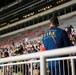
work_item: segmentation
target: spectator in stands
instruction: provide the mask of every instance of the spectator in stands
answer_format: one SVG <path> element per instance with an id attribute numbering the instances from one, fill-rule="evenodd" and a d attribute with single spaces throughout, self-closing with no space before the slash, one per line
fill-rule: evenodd
<path id="1" fill-rule="evenodd" d="M 70 32 L 71 34 L 72 29 L 74 29 L 72 25 L 69 26 L 68 24 L 68 29 Z"/>
<path id="2" fill-rule="evenodd" d="M 72 43 L 73 47 L 76 43 L 76 37 L 74 36 L 72 36 L 72 39 L 70 39 Z"/>
<path id="3" fill-rule="evenodd" d="M 70 41 L 66 32 L 66 31 L 59 28 L 58 29 L 59 24 L 58 19 L 57 17 L 52 17 L 50 20 L 50 29 L 47 30 L 44 34 L 42 39 L 44 46 L 48 52 L 48 50 L 52 50 L 58 48 L 66 47 L 71 46 Z M 52 62 L 52 73 L 51 70 L 49 74 L 50 75 L 55 75 L 55 71 L 56 73 L 56 75 L 63 75 L 63 69 L 62 65 L 63 67 L 63 62 L 62 61 L 60 62 L 61 74 L 59 74 L 59 64 L 56 60 L 56 72 L 55 69 L 55 62 Z M 67 65 L 66 64 L 66 60 L 64 64 L 65 64 L 65 75 L 69 75 L 68 74 L 67 72 L 68 72 L 66 67 Z M 50 62 L 48 62 L 48 67 L 50 71 L 51 65 Z M 57 56 L 52 56 L 54 57 L 49 57 L 52 58 L 57 58 Z"/>
<path id="4" fill-rule="evenodd" d="M 68 24 L 68 27 L 65 27 L 65 31 L 66 31 L 71 42 L 71 45 L 74 46 L 75 36 L 75 31 L 72 25 L 69 26 Z"/>
<path id="5" fill-rule="evenodd" d="M 31 52 L 34 53 L 38 51 L 33 47 L 35 46 L 31 47 Z"/>
<path id="6" fill-rule="evenodd" d="M 76 45 L 76 38 L 75 36 L 74 45 L 75 47 Z"/>
<path id="7" fill-rule="evenodd" d="M 41 52 L 46 50 L 43 43 L 41 41 L 40 46 L 40 50 Z"/>
<path id="8" fill-rule="evenodd" d="M 65 32 L 66 30 L 68 36 L 69 38 L 71 33 L 68 27 L 65 27 Z"/>
<path id="9" fill-rule="evenodd" d="M 0 58 L 2 58 L 2 51 L 0 49 Z"/>
<path id="10" fill-rule="evenodd" d="M 9 53 L 8 52 L 4 52 L 4 57 L 9 57 Z"/>
<path id="11" fill-rule="evenodd" d="M 5 66 L 4 70 L 5 68 L 4 73 L 4 75 L 7 74 L 5 75 L 10 75 L 10 66 Z M 5 52 L 4 53 L 4 57 L 9 57 L 9 53 L 7 51 Z"/>
<path id="12" fill-rule="evenodd" d="M 72 36 L 76 35 L 75 34 L 75 31 L 73 27 L 72 26 L 71 31 Z"/>

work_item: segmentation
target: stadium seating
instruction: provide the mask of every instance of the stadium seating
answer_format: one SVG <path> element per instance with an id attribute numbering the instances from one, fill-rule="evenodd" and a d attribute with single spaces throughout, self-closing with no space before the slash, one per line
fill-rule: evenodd
<path id="1" fill-rule="evenodd" d="M 2 43 L 1 41 L 0 46 L 1 47 L 8 45 L 11 45 L 10 41 L 7 41 L 12 38 L 14 41 L 14 43 L 18 43 L 25 39 L 27 37 L 30 39 L 36 38 L 41 36 L 49 27 L 49 23 L 48 25 L 39 26 L 39 27 L 25 31 L 11 36 L 7 37 L 5 38 L 7 39 L 2 39 Z M 76 15 L 72 15 L 74 16 L 71 16 L 67 18 L 63 19 L 59 21 L 60 23 L 60 28 L 63 28 L 63 30 L 66 26 L 71 25 L 75 28 L 76 31 Z"/>
<path id="2" fill-rule="evenodd" d="M 76 27 L 76 15 L 72 15 L 74 16 L 71 16 L 67 18 L 63 19 L 59 21 L 60 23 L 60 28 L 63 28 L 63 30 L 66 26 L 71 25 L 74 27 Z"/>

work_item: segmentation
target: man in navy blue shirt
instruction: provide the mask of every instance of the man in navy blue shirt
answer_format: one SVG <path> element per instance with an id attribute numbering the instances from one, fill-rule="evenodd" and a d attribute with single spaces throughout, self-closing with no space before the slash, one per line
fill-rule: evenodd
<path id="1" fill-rule="evenodd" d="M 59 25 L 58 18 L 57 17 L 53 17 L 50 19 L 50 28 L 44 34 L 42 39 L 44 46 L 46 48 L 46 50 L 53 50 L 57 48 L 68 47 L 68 46 L 71 46 L 71 44 L 67 34 L 65 30 L 62 30 L 62 29 L 58 28 Z M 55 67 L 55 62 L 52 62 L 52 68 L 53 69 L 52 72 L 50 72 L 50 74 L 49 75 L 55 75 L 56 74 L 56 75 L 63 75 L 63 71 L 62 72 L 61 74 L 59 73 L 59 63 L 58 62 L 56 62 L 56 67 Z M 48 67 L 50 69 L 51 68 L 51 63 L 50 62 L 48 62 Z M 51 58 L 57 58 L 57 56 L 55 56 Z M 60 67 L 61 68 L 61 70 L 63 70 L 63 68 L 62 67 Z M 69 75 L 65 72 L 65 75 Z M 55 41 L 53 39 L 52 36 L 54 37 Z M 57 72 L 55 73 L 55 70 L 57 70 Z M 61 65 L 62 66 L 63 64 Z M 51 35 L 52 34 L 52 36 Z M 56 41 L 56 43 L 55 42 Z M 57 68 L 55 69 L 55 68 Z M 50 70 L 51 71 L 51 70 Z M 66 71 L 67 71 L 67 70 Z"/>

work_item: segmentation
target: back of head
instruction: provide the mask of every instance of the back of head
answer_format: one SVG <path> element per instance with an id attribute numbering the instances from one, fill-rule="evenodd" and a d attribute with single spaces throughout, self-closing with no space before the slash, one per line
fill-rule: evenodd
<path id="1" fill-rule="evenodd" d="M 57 27 L 58 25 L 59 27 L 59 22 L 57 17 L 53 17 L 50 19 L 50 23 L 52 23 L 52 25 Z"/>
<path id="2" fill-rule="evenodd" d="M 4 57 L 9 57 L 9 53 L 8 52 L 4 52 Z"/>

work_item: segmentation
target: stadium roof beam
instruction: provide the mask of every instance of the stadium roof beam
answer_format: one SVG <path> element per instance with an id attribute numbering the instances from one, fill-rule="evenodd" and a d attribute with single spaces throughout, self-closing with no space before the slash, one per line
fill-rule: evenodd
<path id="1" fill-rule="evenodd" d="M 45 20 L 47 21 L 41 22 L 32 26 L 27 27 L 20 29 L 16 31 L 11 32 L 0 36 L 0 38 L 1 38 L 15 34 L 25 31 L 31 29 L 41 26 L 45 25 L 49 23 L 49 20 Z M 64 16 L 59 16 L 58 18 L 60 19 L 58 20 L 66 18 L 75 14 L 76 14 L 76 10 L 75 12 L 72 12 L 68 14 L 62 15 Z M 76 22 L 75 21 L 75 23 L 76 23 Z"/>
<path id="2" fill-rule="evenodd" d="M 38 11 L 40 9 L 40 6 L 41 8 L 44 8 L 44 7 L 49 5 L 49 6 L 52 5 L 52 7 L 49 7 L 49 9 L 47 9 L 48 11 L 51 8 L 55 7 L 56 5 L 59 5 L 68 1 L 68 0 L 64 0 L 65 1 L 59 4 L 56 4 L 56 3 L 58 0 L 56 0 L 54 1 L 52 0 L 52 2 L 48 2 L 51 1 L 51 0 L 47 0 L 47 3 L 46 0 L 44 0 L 44 2 L 39 3 L 36 5 L 33 6 L 33 7 L 30 7 L 28 9 L 25 10 L 23 10 L 19 12 L 12 15 L 10 15 L 11 13 L 8 14 L 7 17 L 3 18 L 0 23 L 7 22 L 9 23 L 10 20 L 14 19 L 14 18 L 17 18 L 17 17 L 20 18 L 20 20 L 24 18 L 22 17 L 23 15 L 28 15 L 26 13 L 29 13 L 29 12 L 35 12 L 34 16 L 36 14 L 37 14 L 39 13 L 42 12 L 41 10 L 40 12 Z M 33 8 L 34 6 L 37 6 L 37 7 Z M 42 11 L 45 11 L 46 9 Z M 46 4 L 44 5 L 44 4 Z M 39 6 L 39 5 L 41 5 Z M 36 9 L 34 10 L 34 9 Z M 37 5 L 38 5 L 38 6 Z M 21 6 L 22 7 L 22 6 Z M 8 12 L 7 12 L 8 13 Z M 13 12 L 12 12 L 13 13 Z M 6 16 L 6 15 L 5 15 Z M 9 16 L 8 16 L 9 15 Z M 4 17 L 4 16 L 3 16 Z"/>
<path id="3" fill-rule="evenodd" d="M 5 6 L 1 8 L 0 7 L 0 12 L 13 6 L 21 2 L 23 0 L 16 0 L 16 1 Z"/>
<path id="4" fill-rule="evenodd" d="M 0 20 L 1 20 L 7 17 L 18 13 L 19 12 L 20 12 L 30 7 L 32 7 L 37 4 L 43 1 L 41 0 L 33 4 L 26 7 L 25 6 L 27 5 L 20 6 L 20 7 L 13 10 L 5 14 L 0 16 L 1 17 L 3 18 L 0 18 Z M 10 12 L 11 14 L 9 14 Z M 24 7 L 24 8 L 23 9 L 23 7 Z M 13 12 L 14 13 L 12 13 L 12 12 Z M 5 17 L 2 17 L 3 16 Z"/>
<path id="5" fill-rule="evenodd" d="M 14 23 L 10 24 L 7 26 L 0 28 L 0 30 L 6 29 L 10 27 L 16 26 L 17 25 L 28 21 L 38 17 L 41 16 L 48 14 L 51 12 L 56 11 L 54 10 L 58 10 L 71 5 L 76 3 L 76 0 L 72 1 L 70 1 L 66 3 L 61 5 L 54 8 L 48 9 L 50 10 L 45 11 L 33 16 L 27 18 Z"/>

